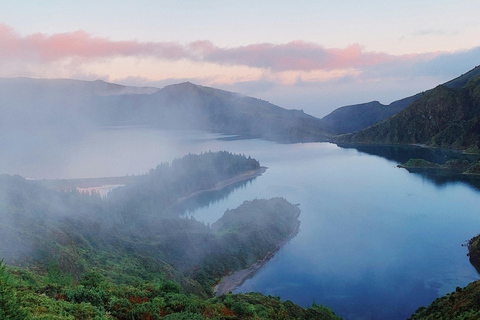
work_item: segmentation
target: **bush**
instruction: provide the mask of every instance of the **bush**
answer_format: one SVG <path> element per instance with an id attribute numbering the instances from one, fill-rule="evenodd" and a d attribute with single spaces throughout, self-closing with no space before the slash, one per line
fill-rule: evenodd
<path id="1" fill-rule="evenodd" d="M 30 319 L 29 315 L 22 307 L 20 299 L 18 297 L 16 292 L 10 283 L 9 274 L 7 273 L 5 264 L 3 264 L 3 259 L 0 262 L 0 319 L 11 320 L 21 320 Z"/>

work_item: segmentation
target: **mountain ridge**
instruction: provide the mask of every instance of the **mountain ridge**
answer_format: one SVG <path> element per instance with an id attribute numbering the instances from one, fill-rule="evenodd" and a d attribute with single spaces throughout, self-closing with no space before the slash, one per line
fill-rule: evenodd
<path id="1" fill-rule="evenodd" d="M 362 130 L 391 116 L 397 113 L 405 108 L 415 101 L 421 98 L 424 94 L 432 89 L 401 99 L 393 102 L 387 105 L 382 104 L 376 101 L 345 106 L 336 109 L 329 114 L 322 118 L 331 134 L 342 134 L 351 133 Z M 480 74 L 480 65 L 457 77 L 442 84 L 444 86 L 450 88 L 459 88 L 464 86 L 470 80 Z"/>
<path id="2" fill-rule="evenodd" d="M 419 144 L 431 147 L 438 147 L 463 150 L 472 153 L 479 153 L 480 131 L 480 76 L 473 77 L 462 88 L 450 88 L 444 85 L 440 85 L 424 94 L 421 98 L 415 101 L 406 108 L 392 116 L 363 130 L 353 133 L 339 136 L 336 141 L 344 143 L 373 144 Z"/>
<path id="3" fill-rule="evenodd" d="M 317 141 L 326 141 L 328 135 L 322 121 L 299 110 L 288 110 L 272 104 L 266 101 L 223 90 L 198 85 L 188 82 L 170 85 L 160 89 L 149 87 L 129 87 L 106 82 L 102 80 L 89 81 L 61 79 L 4 78 L 0 80 L 0 116 L 21 123 L 27 118 L 34 123 L 37 118 L 43 118 L 54 127 L 60 123 L 66 123 L 66 127 L 78 127 L 76 119 L 85 120 L 96 126 L 147 125 L 162 129 L 188 129 L 203 130 L 246 137 L 255 137 L 284 142 Z"/>

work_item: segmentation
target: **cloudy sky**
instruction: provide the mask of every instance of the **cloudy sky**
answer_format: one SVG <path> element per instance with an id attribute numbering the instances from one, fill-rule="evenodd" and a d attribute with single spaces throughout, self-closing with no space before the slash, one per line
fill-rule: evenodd
<path id="1" fill-rule="evenodd" d="M 100 79 L 127 85 L 162 87 L 169 84 L 185 81 L 242 93 L 266 100 L 286 108 L 302 109 L 320 118 L 339 106 L 376 100 L 386 104 L 400 98 L 426 90 L 461 74 L 480 64 L 480 0 L 381 0 L 251 1 L 207 0 L 203 1 L 115 0 L 76 1 L 62 0 L 0 0 L 0 77 L 70 78 L 88 80 Z"/>

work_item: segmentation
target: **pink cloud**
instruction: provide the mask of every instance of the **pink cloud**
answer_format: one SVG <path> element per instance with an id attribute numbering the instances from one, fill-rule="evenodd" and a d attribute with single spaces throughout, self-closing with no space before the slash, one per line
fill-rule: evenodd
<path id="1" fill-rule="evenodd" d="M 78 58 L 86 60 L 118 56 L 131 57 L 152 56 L 160 59 L 175 60 L 186 59 L 194 61 L 201 61 L 224 65 L 242 65 L 276 71 L 304 71 L 355 68 L 371 66 L 393 61 L 401 61 L 418 59 L 418 55 L 398 56 L 374 52 L 366 52 L 357 44 L 351 45 L 343 49 L 335 48 L 325 48 L 318 44 L 301 41 L 295 41 L 284 44 L 261 43 L 229 48 L 220 48 L 208 41 L 197 41 L 184 45 L 174 42 L 113 41 L 106 38 L 95 37 L 83 31 L 49 35 L 38 33 L 26 36 L 17 35 L 13 29 L 8 26 L 0 24 L 0 58 L 35 60 L 41 62 L 51 62 L 66 58 Z"/>
<path id="2" fill-rule="evenodd" d="M 402 60 L 406 58 L 405 56 L 395 56 L 383 53 L 368 52 L 364 52 L 358 44 L 351 45 L 344 49 L 327 49 L 317 44 L 300 41 L 296 41 L 288 43 L 276 45 L 265 43 L 233 48 L 218 48 L 205 53 L 204 59 L 212 62 L 232 64 L 242 64 L 262 68 L 269 68 L 275 71 L 299 70 L 303 71 L 341 69 L 360 67 L 384 63 L 394 60 Z"/>
<path id="3" fill-rule="evenodd" d="M 149 42 L 127 41 L 112 41 L 106 38 L 94 37 L 83 31 L 79 31 L 68 33 L 62 33 L 50 35 L 39 33 L 34 34 L 23 37 L 15 33 L 10 27 L 0 24 L 0 56 L 9 57 L 37 59 L 41 61 L 54 61 L 59 59 L 75 57 L 87 59 L 91 59 L 116 56 L 153 56 L 165 59 L 176 60 L 183 58 L 188 58 L 192 55 L 187 48 L 179 44 L 172 42 Z"/>

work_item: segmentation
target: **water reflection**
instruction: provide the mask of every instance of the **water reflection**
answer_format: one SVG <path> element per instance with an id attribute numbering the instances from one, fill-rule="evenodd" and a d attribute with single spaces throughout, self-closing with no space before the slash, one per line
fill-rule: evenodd
<path id="1" fill-rule="evenodd" d="M 417 175 L 432 182 L 439 187 L 443 187 L 449 184 L 461 182 L 467 184 L 471 187 L 479 191 L 480 191 L 480 176 L 476 175 L 465 174 L 445 171 L 446 170 L 432 169 L 408 168 L 406 170 L 415 175 Z"/>
<path id="2" fill-rule="evenodd" d="M 223 188 L 219 190 L 215 190 L 203 192 L 184 200 L 177 204 L 169 208 L 169 212 L 177 214 L 186 217 L 191 217 L 193 212 L 203 209 L 208 209 L 212 205 L 214 205 L 223 200 L 227 199 L 229 195 L 238 189 L 242 189 L 253 182 L 257 177 L 251 179 L 238 182 Z M 195 219 L 202 221 L 198 215 L 193 217 L 197 218 Z M 216 220 L 212 221 L 204 221 L 211 223 L 215 222 Z"/>
<path id="3" fill-rule="evenodd" d="M 464 154 L 458 151 L 445 149 L 435 149 L 416 146 L 382 146 L 364 145 L 360 146 L 344 145 L 339 145 L 343 148 L 350 149 L 355 149 L 360 152 L 381 157 L 402 164 L 406 162 L 410 159 L 423 159 L 430 162 L 441 164 L 445 164 L 447 161 L 456 159 L 461 160 L 466 160 L 473 162 L 480 160 L 480 155 Z M 463 174 L 455 171 L 430 168 L 406 168 L 407 171 L 422 178 L 434 183 L 438 187 L 443 187 L 449 184 L 456 183 L 464 183 L 480 191 L 480 176 Z"/>
<path id="4" fill-rule="evenodd" d="M 389 146 L 373 145 L 345 145 L 339 144 L 340 147 L 347 149 L 355 149 L 363 153 L 382 157 L 392 161 L 398 162 L 399 164 L 407 162 L 410 159 L 423 159 L 427 161 L 440 164 L 444 164 L 449 160 L 455 159 L 475 161 L 480 159 L 480 155 L 464 154 L 459 151 L 446 149 L 428 148 L 417 146 L 397 146 L 393 145 Z"/>

